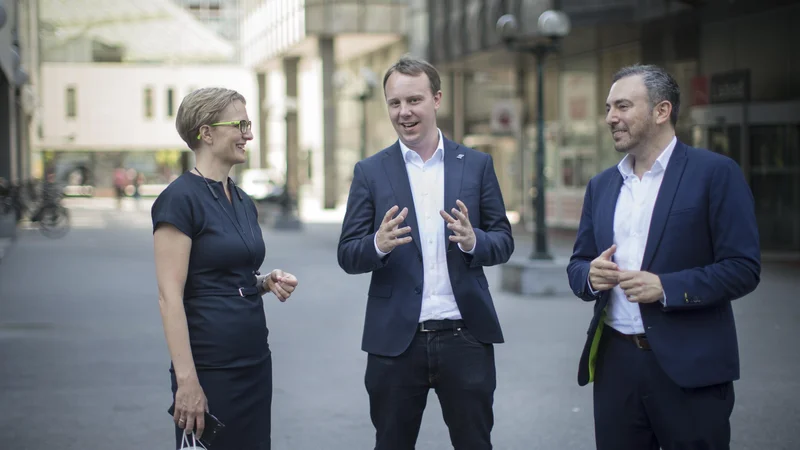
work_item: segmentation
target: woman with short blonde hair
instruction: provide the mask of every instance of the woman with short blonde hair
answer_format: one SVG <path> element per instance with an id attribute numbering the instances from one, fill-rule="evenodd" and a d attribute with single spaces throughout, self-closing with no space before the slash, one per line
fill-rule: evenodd
<path id="1" fill-rule="evenodd" d="M 270 449 L 272 366 L 262 295 L 270 291 L 281 301 L 287 300 L 298 284 L 294 275 L 276 269 L 265 275 L 260 274 L 265 248 L 254 202 L 238 188 L 228 176 L 233 165 L 246 162 L 246 145 L 253 137 L 244 97 L 236 91 L 222 88 L 205 88 L 194 91 L 184 98 L 177 112 L 176 127 L 179 134 L 196 156 L 196 167 L 174 180 L 157 198 L 152 208 L 155 257 L 161 315 L 172 363 L 170 367 L 173 403 L 170 410 L 176 425 L 176 448 L 180 448 L 185 434 L 193 434 L 202 443 L 213 444 L 214 450 Z"/>

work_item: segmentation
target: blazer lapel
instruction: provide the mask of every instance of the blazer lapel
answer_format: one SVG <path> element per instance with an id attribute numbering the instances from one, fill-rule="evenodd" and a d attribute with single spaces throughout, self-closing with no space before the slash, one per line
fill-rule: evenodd
<path id="1" fill-rule="evenodd" d="M 460 192 L 462 183 L 465 153 L 459 153 L 459 145 L 452 141 L 444 139 L 444 211 L 452 215 L 451 208 L 457 208 L 456 201 Z M 446 222 L 442 220 L 445 233 L 445 242 L 448 247 L 450 243 L 449 236 L 454 233 L 448 228 Z"/>
<path id="2" fill-rule="evenodd" d="M 662 236 L 668 215 L 670 210 L 682 176 L 684 172 L 686 161 L 686 146 L 680 142 L 677 142 L 669 161 L 657 196 L 653 211 L 646 245 L 642 263 L 641 270 L 646 271 L 649 267 Z"/>
<path id="3" fill-rule="evenodd" d="M 621 174 L 618 170 L 614 170 L 608 183 L 605 193 L 598 193 L 602 199 L 598 202 L 599 206 L 598 211 L 601 215 L 599 225 L 600 234 L 598 240 L 599 247 L 597 250 L 599 254 L 612 246 L 614 242 L 614 225 L 615 211 L 620 192 L 623 182 L 623 178 Z"/>
<path id="4" fill-rule="evenodd" d="M 397 202 L 399 209 L 408 208 L 408 214 L 405 221 L 405 225 L 411 226 L 412 241 L 421 255 L 421 250 L 420 237 L 413 198 L 404 159 L 398 141 L 394 145 L 385 155 L 383 159 L 383 166 Z M 387 211 L 377 211 L 377 214 L 383 215 Z"/>

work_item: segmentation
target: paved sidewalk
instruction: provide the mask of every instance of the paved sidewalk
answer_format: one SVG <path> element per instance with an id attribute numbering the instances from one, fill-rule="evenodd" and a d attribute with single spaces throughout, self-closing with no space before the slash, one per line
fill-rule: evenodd
<path id="1" fill-rule="evenodd" d="M 1 264 L 4 259 L 4 257 L 9 250 L 13 244 L 13 239 L 9 238 L 0 238 L 0 262 Z"/>

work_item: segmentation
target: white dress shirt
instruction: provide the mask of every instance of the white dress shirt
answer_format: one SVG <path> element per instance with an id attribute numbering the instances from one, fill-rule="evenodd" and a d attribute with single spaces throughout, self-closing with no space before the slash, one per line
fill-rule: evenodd
<path id="1" fill-rule="evenodd" d="M 614 217 L 614 243 L 617 247 L 613 259 L 621 270 L 637 271 L 641 269 L 655 202 L 663 179 L 666 168 L 677 141 L 675 136 L 657 159 L 650 170 L 645 173 L 640 180 L 634 173 L 631 155 L 626 155 L 617 166 L 624 180 L 616 205 Z M 639 304 L 628 300 L 619 285 L 612 288 L 605 323 L 624 334 L 645 334 Z"/>
<path id="2" fill-rule="evenodd" d="M 399 143 L 405 163 L 413 198 L 420 239 L 424 269 L 421 315 L 419 321 L 436 320 L 457 320 L 462 318 L 455 299 L 450 281 L 446 257 L 447 243 L 445 239 L 445 223 L 439 212 L 444 209 L 444 145 L 441 130 L 436 150 L 430 159 L 424 162 L 418 153 L 410 149 L 400 140 Z M 380 251 L 377 246 L 377 232 L 375 242 L 375 249 L 379 256 L 383 257 L 388 254 Z M 474 254 L 474 247 L 467 253 Z"/>

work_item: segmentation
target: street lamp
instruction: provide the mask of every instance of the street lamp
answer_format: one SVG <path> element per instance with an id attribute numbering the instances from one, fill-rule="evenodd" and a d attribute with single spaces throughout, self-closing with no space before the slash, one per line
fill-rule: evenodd
<path id="1" fill-rule="evenodd" d="M 548 260 L 553 259 L 548 249 L 545 219 L 545 177 L 544 173 L 545 159 L 544 128 L 544 60 L 548 53 L 557 51 L 559 40 L 568 34 L 570 30 L 570 22 L 567 15 L 559 11 L 547 10 L 539 16 L 537 24 L 535 37 L 543 37 L 547 40 L 531 42 L 524 36 L 520 35 L 517 18 L 511 14 L 502 15 L 496 25 L 497 33 L 509 50 L 531 54 L 536 58 L 537 68 L 537 141 L 536 164 L 536 187 L 533 205 L 536 217 L 535 234 L 535 248 L 530 258 L 536 260 Z M 524 148 L 520 141 L 520 152 Z"/>
<path id="2" fill-rule="evenodd" d="M 367 158 L 367 121 L 368 111 L 367 109 L 368 101 L 373 97 L 375 89 L 378 84 L 377 76 L 373 71 L 368 68 L 364 67 L 360 69 L 361 80 L 363 83 L 362 92 L 356 97 L 361 103 L 362 114 L 361 131 L 360 156 L 360 160 Z"/>

